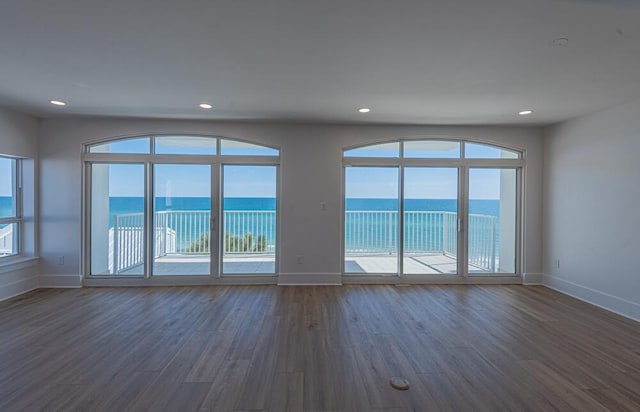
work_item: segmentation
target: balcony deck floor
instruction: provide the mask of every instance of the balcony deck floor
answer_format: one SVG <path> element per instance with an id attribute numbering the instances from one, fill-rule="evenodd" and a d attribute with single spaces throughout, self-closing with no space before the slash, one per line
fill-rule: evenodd
<path id="1" fill-rule="evenodd" d="M 208 258 L 197 256 L 172 255 L 155 259 L 154 275 L 206 275 L 210 273 L 210 264 Z M 455 274 L 457 270 L 456 259 L 439 253 L 426 253 L 407 256 L 404 262 L 404 274 Z M 383 255 L 363 255 L 355 256 L 347 255 L 345 262 L 345 274 L 382 274 L 398 272 L 398 261 L 397 256 Z M 275 274 L 275 258 L 266 256 L 244 256 L 242 257 L 225 257 L 223 264 L 223 274 Z M 144 267 L 140 265 L 119 273 L 122 275 L 143 275 Z"/>

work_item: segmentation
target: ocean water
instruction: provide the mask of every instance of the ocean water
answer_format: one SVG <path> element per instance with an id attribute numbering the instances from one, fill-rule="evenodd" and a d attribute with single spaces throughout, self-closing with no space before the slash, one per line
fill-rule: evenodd
<path id="1" fill-rule="evenodd" d="M 345 200 L 347 212 L 370 211 L 374 213 L 348 213 L 345 221 L 347 250 L 384 250 L 397 247 L 397 220 L 398 201 L 394 199 L 361 199 L 354 198 Z M 256 213 L 229 214 L 226 223 L 226 232 L 241 236 L 246 233 L 263 234 L 271 245 L 275 242 L 275 215 L 266 216 L 262 211 L 276 211 L 276 198 L 224 198 L 224 207 L 225 211 L 256 211 Z M 405 250 L 455 250 L 455 230 L 456 216 L 450 215 L 446 217 L 442 215 L 427 217 L 409 213 L 405 221 Z M 210 211 L 210 200 L 207 198 L 156 198 L 156 211 Z M 431 211 L 456 212 L 458 202 L 454 199 L 405 199 L 405 211 Z M 143 210 L 143 198 L 111 197 L 110 202 L 110 225 L 113 226 L 113 218 L 116 214 L 139 213 Z M 469 213 L 495 217 L 495 241 L 498 245 L 499 200 L 470 200 Z M 207 228 L 207 222 L 203 221 L 179 243 L 186 245 L 198 238 Z M 486 225 L 487 219 L 475 223 L 478 231 L 485 230 L 480 224 Z"/>
<path id="2" fill-rule="evenodd" d="M 183 198 L 156 198 L 156 210 L 210 210 L 210 202 L 208 198 L 187 197 Z M 276 209 L 276 198 L 224 198 L 224 206 L 225 210 L 256 210 L 260 211 Z M 405 210 L 410 211 L 426 210 L 455 212 L 457 207 L 456 199 L 406 199 L 405 204 Z M 398 211 L 398 201 L 393 199 L 354 199 L 346 200 L 346 209 L 352 211 L 360 210 L 383 211 Z M 140 197 L 111 197 L 109 203 L 111 215 L 131 213 L 137 213 L 143 210 L 144 200 Z M 470 200 L 470 213 L 499 217 L 499 200 Z M 6 216 L 12 214 L 12 203 L 10 197 L 0 197 L 0 216 Z"/>
<path id="3" fill-rule="evenodd" d="M 169 198 L 160 197 L 156 198 L 155 207 L 155 211 L 210 211 L 210 198 L 197 197 Z M 225 198 L 223 206 L 225 210 L 232 210 L 245 211 L 249 210 L 262 211 L 276 211 L 276 198 Z M 144 210 L 144 199 L 141 197 L 110 197 L 109 201 L 110 219 L 110 226 L 113 226 L 114 216 L 123 214 L 140 213 Z"/>
<path id="4" fill-rule="evenodd" d="M 394 199 L 353 199 L 346 199 L 346 208 L 348 212 L 361 211 L 381 212 L 367 215 L 355 213 L 348 214 L 345 222 L 346 232 L 346 250 L 382 250 L 390 247 L 397 248 L 397 213 L 398 207 L 398 201 Z M 421 250 L 446 248 L 446 240 L 444 234 L 446 224 L 442 218 L 428 221 L 414 219 L 415 215 L 405 220 L 405 250 Z M 241 220 L 227 219 L 225 231 L 242 236 L 243 232 L 251 232 L 256 236 L 267 227 L 265 234 L 270 245 L 275 243 L 275 216 L 266 218 L 264 213 L 244 213 Z M 210 200 L 206 198 L 184 197 L 186 198 L 157 198 L 155 206 L 157 211 L 210 211 Z M 238 211 L 276 211 L 276 198 L 224 198 L 224 209 Z M 457 203 L 456 199 L 405 199 L 405 211 L 433 211 L 456 212 Z M 142 213 L 145 201 L 140 197 L 111 197 L 109 201 L 110 217 L 110 227 L 113 227 L 115 215 Z M 469 205 L 470 213 L 495 217 L 495 246 L 498 247 L 499 219 L 499 200 L 471 200 Z M 187 245 L 198 238 L 208 227 L 206 222 L 184 236 L 183 245 Z M 11 197 L 0 197 L 0 217 L 12 214 Z M 455 231 L 450 230 L 451 236 L 456 236 Z M 449 221 L 448 226 L 454 226 Z M 426 233 L 424 227 L 429 227 Z M 486 230 L 480 227 L 476 230 Z"/>
<path id="5" fill-rule="evenodd" d="M 210 200 L 207 198 L 186 197 L 182 198 L 156 198 L 156 210 L 210 210 Z M 270 210 L 276 210 L 276 198 L 224 198 L 224 210 L 255 210 L 259 211 Z M 455 212 L 457 208 L 457 201 L 453 199 L 405 199 L 405 211 L 442 211 Z M 346 209 L 352 211 L 362 210 L 377 211 L 398 211 L 398 201 L 394 199 L 367 199 L 353 198 L 346 200 Z M 142 210 L 144 203 L 142 197 L 110 197 L 110 209 L 114 214 L 135 213 Z M 499 200 L 470 200 L 470 213 L 495 216 L 499 216 Z M 2 204 L 0 199 L 0 211 Z"/>

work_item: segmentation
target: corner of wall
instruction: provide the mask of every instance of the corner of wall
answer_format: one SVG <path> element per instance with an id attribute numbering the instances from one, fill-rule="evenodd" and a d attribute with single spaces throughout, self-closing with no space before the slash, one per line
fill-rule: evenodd
<path id="1" fill-rule="evenodd" d="M 39 281 L 38 274 L 38 260 L 35 258 L 29 258 L 8 264 L 4 264 L 0 268 L 0 301 L 12 298 L 38 288 Z"/>
<path id="2" fill-rule="evenodd" d="M 544 274 L 542 284 L 547 287 L 590 304 L 631 319 L 640 322 L 640 304 L 623 299 L 619 297 L 596 290 L 570 281 L 554 275 Z"/>
<path id="3" fill-rule="evenodd" d="M 41 274 L 39 278 L 39 288 L 78 288 L 82 287 L 82 276 L 78 274 Z"/>
<path id="4" fill-rule="evenodd" d="M 522 280 L 523 285 L 539 285 L 543 284 L 543 274 L 541 273 L 524 273 L 523 276 L 523 282 Z"/>

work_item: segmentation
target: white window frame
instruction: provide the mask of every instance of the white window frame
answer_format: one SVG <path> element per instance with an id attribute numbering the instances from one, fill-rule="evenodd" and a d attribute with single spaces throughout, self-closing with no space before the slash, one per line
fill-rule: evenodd
<path id="1" fill-rule="evenodd" d="M 265 278 L 276 278 L 279 272 L 281 230 L 280 225 L 281 202 L 280 189 L 280 148 L 245 140 L 216 135 L 185 133 L 154 133 L 103 139 L 90 142 L 84 144 L 82 157 L 83 167 L 83 216 L 82 267 L 85 280 L 131 280 L 133 284 L 163 283 L 170 279 L 171 284 L 218 283 L 242 282 L 244 278 L 248 282 L 264 282 Z M 211 271 L 209 275 L 166 275 L 154 276 L 152 272 L 153 239 L 152 232 L 149 228 L 153 227 L 153 166 L 159 164 L 205 164 L 211 166 L 211 215 L 213 219 L 212 230 L 216 232 L 216 238 L 211 240 Z M 124 164 L 144 164 L 145 172 L 144 205 L 145 236 L 144 241 L 145 256 L 144 275 L 91 275 L 91 165 L 96 164 Z M 225 165 L 249 165 L 254 166 L 265 165 L 276 166 L 276 235 L 275 272 L 266 274 L 223 274 L 222 267 L 223 228 L 222 170 Z M 164 136 L 206 137 L 216 139 L 216 155 L 155 154 L 155 138 Z M 91 146 L 144 137 L 149 137 L 149 153 L 139 154 L 90 152 Z M 276 150 L 279 155 L 221 155 L 221 140 L 241 142 Z"/>
<path id="2" fill-rule="evenodd" d="M 0 224 L 16 224 L 17 228 L 16 232 L 13 234 L 14 238 L 13 241 L 15 249 L 15 253 L 4 256 L 0 256 L 0 261 L 2 261 L 14 258 L 23 254 L 23 202 L 22 159 L 3 155 L 0 155 L 0 158 L 15 161 L 12 173 L 12 184 L 13 182 L 12 198 L 14 203 L 15 215 L 10 217 L 0 217 Z"/>
<path id="3" fill-rule="evenodd" d="M 470 278 L 485 279 L 494 278 L 498 281 L 507 281 L 511 278 L 522 279 L 522 261 L 523 239 L 522 222 L 524 218 L 523 207 L 523 185 L 526 166 L 526 150 L 510 147 L 491 142 L 468 139 L 436 136 L 432 137 L 388 140 L 343 148 L 341 236 L 341 272 L 345 279 L 354 279 L 378 277 L 396 277 L 408 281 L 425 282 L 456 278 L 461 281 L 466 281 Z M 458 168 L 458 205 L 459 227 L 457 265 L 457 275 L 423 275 L 405 274 L 403 269 L 404 251 L 402 234 L 404 233 L 404 203 L 402 199 L 404 191 L 404 167 L 437 167 Z M 398 273 L 350 273 L 345 271 L 345 233 L 346 227 L 345 217 L 346 205 L 345 188 L 346 168 L 356 166 L 390 166 L 399 168 L 399 183 L 398 236 L 399 241 L 398 252 Z M 468 176 L 470 168 L 516 169 L 516 222 L 515 269 L 514 273 L 469 273 L 467 257 L 468 247 L 467 230 L 469 193 Z M 451 141 L 460 143 L 460 158 L 404 158 L 404 141 L 429 141 Z M 480 144 L 519 153 L 518 159 L 498 158 L 465 158 L 465 143 Z M 398 157 L 345 157 L 344 152 L 355 149 L 399 141 L 399 150 Z"/>

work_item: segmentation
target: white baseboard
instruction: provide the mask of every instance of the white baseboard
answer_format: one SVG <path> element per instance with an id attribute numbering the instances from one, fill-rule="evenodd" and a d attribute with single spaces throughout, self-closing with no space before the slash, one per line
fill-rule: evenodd
<path id="1" fill-rule="evenodd" d="M 37 289 L 39 286 L 38 280 L 38 276 L 32 276 L 27 278 L 18 280 L 10 283 L 5 284 L 0 286 L 0 301 L 6 300 L 33 290 Z"/>
<path id="2" fill-rule="evenodd" d="M 82 277 L 78 274 L 56 274 L 54 275 L 41 275 L 39 279 L 39 288 L 78 288 L 82 287 Z"/>
<path id="3" fill-rule="evenodd" d="M 0 274 L 15 272 L 23 270 L 37 267 L 40 258 L 32 257 L 27 257 L 25 258 L 21 258 L 15 259 L 11 258 L 7 261 L 0 264 Z"/>
<path id="4" fill-rule="evenodd" d="M 545 274 L 543 277 L 543 285 L 549 288 L 578 299 L 633 320 L 640 322 L 640 304 L 605 293 L 555 276 Z"/>
<path id="5" fill-rule="evenodd" d="M 543 277 L 544 277 L 542 273 L 527 273 L 523 274 L 523 285 L 542 285 L 543 283 Z"/>
<path id="6" fill-rule="evenodd" d="M 331 274 L 323 273 L 307 273 L 303 274 L 281 273 L 278 277 L 278 286 L 285 286 L 308 285 L 342 285 L 342 275 L 338 273 Z"/>

